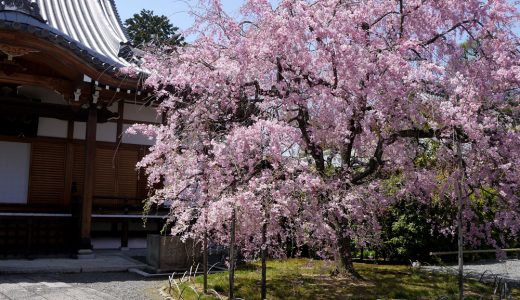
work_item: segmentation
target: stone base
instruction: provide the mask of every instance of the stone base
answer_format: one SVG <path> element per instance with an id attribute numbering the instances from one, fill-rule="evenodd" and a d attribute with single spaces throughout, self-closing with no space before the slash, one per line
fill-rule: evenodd
<path id="1" fill-rule="evenodd" d="M 77 258 L 77 259 L 81 259 L 79 260 L 86 259 L 92 259 L 96 258 L 95 254 L 94 253 L 91 249 L 81 249 L 78 251 Z"/>

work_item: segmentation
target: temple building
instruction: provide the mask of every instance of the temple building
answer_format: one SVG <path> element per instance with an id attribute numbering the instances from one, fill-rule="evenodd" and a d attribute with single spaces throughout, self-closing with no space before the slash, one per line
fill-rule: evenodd
<path id="1" fill-rule="evenodd" d="M 143 247 L 145 234 L 160 231 L 164 218 L 158 212 L 149 216 L 144 227 L 142 216 L 142 200 L 147 196 L 146 177 L 134 167 L 153 142 L 148 137 L 125 134 L 126 129 L 134 123 L 160 123 L 148 93 L 143 90 L 139 79 L 127 77 L 119 71 L 124 67 L 135 66 L 139 63 L 139 52 L 130 45 L 113 0 L 1 0 L 0 5 L 0 257 L 82 253 L 88 255 L 92 248 L 114 248 Z"/>

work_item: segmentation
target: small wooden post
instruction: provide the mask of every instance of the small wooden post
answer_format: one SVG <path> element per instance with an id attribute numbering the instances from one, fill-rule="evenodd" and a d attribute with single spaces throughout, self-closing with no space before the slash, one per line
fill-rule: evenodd
<path id="1" fill-rule="evenodd" d="M 263 221 L 262 230 L 262 243 L 261 254 L 262 268 L 261 289 L 261 299 L 263 300 L 267 299 L 266 272 L 266 268 L 267 250 L 268 252 L 267 245 L 267 219 Z"/>
<path id="2" fill-rule="evenodd" d="M 233 210 L 231 218 L 230 240 L 229 259 L 229 294 L 228 299 L 230 300 L 234 300 L 234 281 L 235 259 L 235 243 L 236 211 L 234 207 Z"/>
<path id="3" fill-rule="evenodd" d="M 458 164 L 459 178 L 455 188 L 457 196 L 458 209 L 457 214 L 458 240 L 458 274 L 459 296 L 459 300 L 464 300 L 464 284 L 463 263 L 464 265 L 463 256 L 463 252 L 464 248 L 463 243 L 463 219 L 462 215 L 463 205 L 463 178 L 464 180 L 463 171 L 463 166 L 462 151 L 460 141 L 455 130 L 454 135 L 456 140 Z"/>
<path id="4" fill-rule="evenodd" d="M 207 229 L 204 234 L 203 251 L 203 273 L 204 271 L 203 280 L 203 290 L 204 294 L 207 294 L 208 286 L 207 282 L 208 280 L 208 238 Z"/>

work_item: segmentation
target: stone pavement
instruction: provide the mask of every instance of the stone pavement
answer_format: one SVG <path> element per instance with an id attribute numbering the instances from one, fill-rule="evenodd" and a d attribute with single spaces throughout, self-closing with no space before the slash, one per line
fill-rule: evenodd
<path id="1" fill-rule="evenodd" d="M 101 299 L 115 299 L 110 297 L 110 295 L 100 292 L 90 288 L 78 287 L 73 287 L 72 285 L 61 282 L 49 282 L 45 281 L 37 282 L 28 282 L 24 279 L 19 282 L 0 283 L 0 299 L 32 299 L 36 300 L 45 299 L 90 299 L 94 300 Z"/>
<path id="2" fill-rule="evenodd" d="M 24 274 L 47 273 L 70 273 L 93 272 L 123 272 L 129 269 L 134 268 L 138 269 L 146 267 L 144 263 L 134 260 L 129 257 L 129 253 L 118 252 L 96 252 L 96 257 L 92 259 L 84 259 L 80 260 L 72 258 L 44 258 L 29 260 L 22 259 L 10 260 L 0 260 L 0 274 Z"/>
<path id="3" fill-rule="evenodd" d="M 144 269 L 147 265 L 131 257 L 142 257 L 146 255 L 146 251 L 141 249 L 126 251 L 117 251 L 111 250 L 95 252 L 95 258 L 81 260 L 70 258 L 44 258 L 29 260 L 25 259 L 9 260 L 0 260 L 0 300 L 15 300 L 19 299 L 30 300 L 106 300 L 110 299 L 139 300 L 143 299 L 163 300 L 158 291 L 160 287 L 167 285 L 167 277 L 146 278 L 140 275 L 128 272 L 129 269 Z"/>
<path id="4" fill-rule="evenodd" d="M 159 288 L 167 284 L 167 279 L 162 278 L 156 279 L 147 279 L 135 274 L 129 273 L 81 273 L 65 274 L 40 274 L 24 275 L 18 274 L 4 275 L 0 275 L 0 300 L 15 300 L 19 299 L 30 300 L 110 300 L 117 299 L 134 300 L 148 299 L 157 300 L 162 299 L 159 293 Z"/>
<path id="5" fill-rule="evenodd" d="M 510 259 L 500 262 L 494 261 L 468 264 L 464 266 L 464 273 L 471 277 L 478 278 L 482 277 L 492 281 L 496 277 L 500 278 L 516 285 L 520 285 L 520 260 L 514 259 Z M 453 273 L 457 273 L 458 267 L 456 266 L 428 266 L 423 268 L 427 270 L 446 272 Z"/>

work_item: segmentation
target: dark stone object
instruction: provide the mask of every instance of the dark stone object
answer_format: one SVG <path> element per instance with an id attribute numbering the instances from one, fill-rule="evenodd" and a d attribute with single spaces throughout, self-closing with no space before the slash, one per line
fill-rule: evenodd
<path id="1" fill-rule="evenodd" d="M 184 242 L 179 237 L 173 236 L 149 235 L 147 237 L 147 263 L 158 272 L 187 271 L 192 268 L 193 272 L 201 262 L 201 247 L 192 240 L 188 240 Z M 201 265 L 198 270 L 202 270 Z"/>

